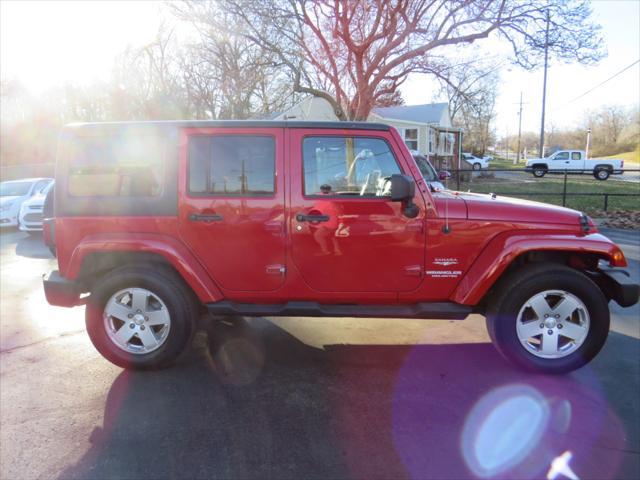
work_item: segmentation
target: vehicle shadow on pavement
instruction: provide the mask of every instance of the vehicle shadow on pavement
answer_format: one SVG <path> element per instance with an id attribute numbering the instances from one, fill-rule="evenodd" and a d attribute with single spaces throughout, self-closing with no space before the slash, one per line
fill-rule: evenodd
<path id="1" fill-rule="evenodd" d="M 54 258 L 48 248 L 43 242 L 43 237 L 39 234 L 34 234 L 18 239 L 16 243 L 15 252 L 17 256 L 39 259 L 50 259 Z"/>
<path id="2" fill-rule="evenodd" d="M 582 478 L 624 478 L 638 469 L 637 430 L 625 432 L 639 418 L 637 404 L 616 404 L 619 389 L 637 387 L 638 373 L 634 358 L 620 362 L 619 351 L 638 352 L 638 340 L 612 332 L 603 359 L 568 376 L 528 375 L 504 362 L 490 344 L 404 345 L 330 345 L 323 350 L 310 347 L 266 320 L 255 319 L 248 323 L 208 337 L 198 334 L 193 352 L 172 368 L 154 372 L 121 372 L 109 390 L 102 427 L 96 427 L 90 438 L 91 447 L 77 463 L 61 473 L 60 478 L 105 478 L 148 479 L 171 478 L 468 478 L 476 476 L 495 478 L 544 478 L 554 458 L 569 450 L 574 459 L 569 466 Z M 634 386 L 606 383 L 612 364 L 628 374 Z"/>

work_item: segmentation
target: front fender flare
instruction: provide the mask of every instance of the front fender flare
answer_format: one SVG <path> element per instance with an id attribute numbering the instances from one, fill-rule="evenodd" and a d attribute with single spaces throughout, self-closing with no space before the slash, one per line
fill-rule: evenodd
<path id="1" fill-rule="evenodd" d="M 179 274 L 192 289 L 201 302 L 206 303 L 220 301 L 224 296 L 206 271 L 186 246 L 174 238 L 163 235 L 151 234 L 127 233 L 125 234 L 100 234 L 87 236 L 77 245 L 72 254 L 65 276 L 69 280 L 77 279 L 81 271 L 83 262 L 89 254 L 96 253 L 121 252 L 136 252 L 157 254 L 163 257 Z"/>
<path id="2" fill-rule="evenodd" d="M 506 232 L 493 239 L 481 253 L 461 280 L 450 298 L 454 302 L 467 305 L 475 305 L 479 302 L 507 268 L 516 258 L 524 253 L 536 251 L 554 251 L 596 254 L 608 260 L 612 266 L 626 266 L 626 262 L 619 247 L 603 235 L 597 233 L 585 235 L 575 234 L 539 234 Z"/>

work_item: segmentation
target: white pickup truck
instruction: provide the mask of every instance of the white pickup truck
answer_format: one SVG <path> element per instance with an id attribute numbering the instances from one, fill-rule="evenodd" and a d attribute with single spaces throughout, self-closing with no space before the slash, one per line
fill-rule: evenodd
<path id="1" fill-rule="evenodd" d="M 585 151 L 579 150 L 560 150 L 546 158 L 538 158 L 528 159 L 526 163 L 526 171 L 532 172 L 535 177 L 542 177 L 548 173 L 564 173 L 577 174 L 588 173 L 593 174 L 596 179 L 601 180 L 607 180 L 611 174 L 623 174 L 624 160 L 618 159 L 587 159 Z"/>

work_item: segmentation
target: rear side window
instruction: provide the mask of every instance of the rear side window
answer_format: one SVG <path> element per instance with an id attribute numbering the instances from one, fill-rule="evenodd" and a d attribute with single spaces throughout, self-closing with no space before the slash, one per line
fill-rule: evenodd
<path id="1" fill-rule="evenodd" d="M 70 152 L 68 188 L 69 195 L 79 197 L 152 197 L 160 195 L 164 174 L 164 153 L 156 136 L 130 135 L 123 134 L 98 136 L 76 137 L 70 146 Z"/>
<path id="2" fill-rule="evenodd" d="M 304 180 L 304 194 L 308 196 L 322 195 L 345 196 L 376 197 L 389 195 L 390 183 L 390 176 L 402 173 L 386 141 L 376 138 L 354 137 L 306 137 L 303 142 Z"/>
<path id="3" fill-rule="evenodd" d="M 574 160 L 581 160 L 581 153 L 579 152 L 572 152 L 571 155 L 571 159 Z"/>
<path id="4" fill-rule="evenodd" d="M 188 177 L 188 189 L 191 194 L 200 195 L 245 196 L 255 196 L 272 195 L 275 191 L 275 139 L 269 136 L 221 135 L 219 136 L 193 136 L 189 138 Z"/>

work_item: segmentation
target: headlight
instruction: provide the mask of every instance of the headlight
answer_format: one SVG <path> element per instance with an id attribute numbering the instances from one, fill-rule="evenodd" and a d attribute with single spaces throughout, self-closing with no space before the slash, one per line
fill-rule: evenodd
<path id="1" fill-rule="evenodd" d="M 8 202 L 0 206 L 0 211 L 4 211 L 8 210 L 13 206 L 13 202 Z"/>

